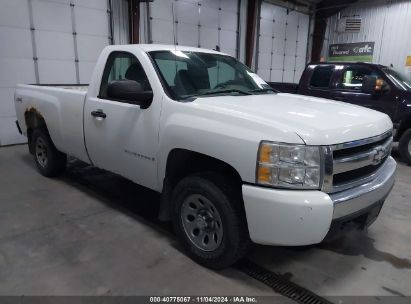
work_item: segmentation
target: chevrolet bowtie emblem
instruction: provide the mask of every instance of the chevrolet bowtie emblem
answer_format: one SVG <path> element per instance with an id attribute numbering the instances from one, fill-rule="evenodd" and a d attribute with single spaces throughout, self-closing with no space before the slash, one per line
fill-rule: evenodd
<path id="1" fill-rule="evenodd" d="M 386 154 L 386 149 L 382 147 L 377 147 L 376 149 L 375 147 L 374 154 L 375 152 L 372 162 L 373 165 L 377 165 L 381 163 Z"/>

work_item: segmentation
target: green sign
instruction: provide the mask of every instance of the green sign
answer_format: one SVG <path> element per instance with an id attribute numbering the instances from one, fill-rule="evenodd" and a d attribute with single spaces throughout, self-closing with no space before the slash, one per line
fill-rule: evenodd
<path id="1" fill-rule="evenodd" d="M 372 62 L 373 60 L 374 46 L 374 42 L 362 42 L 358 43 L 352 43 L 336 44 L 332 44 L 329 46 L 328 61 L 343 61 L 366 62 Z"/>

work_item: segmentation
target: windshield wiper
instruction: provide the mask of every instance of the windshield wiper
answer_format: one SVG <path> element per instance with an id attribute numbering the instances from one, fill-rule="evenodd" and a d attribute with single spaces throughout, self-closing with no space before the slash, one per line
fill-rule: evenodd
<path id="1" fill-rule="evenodd" d="M 211 95 L 225 93 L 237 93 L 245 95 L 251 95 L 253 94 L 249 92 L 236 89 L 224 89 L 226 90 L 210 91 L 202 93 L 194 94 L 186 96 L 184 96 L 184 99 L 192 97 L 197 97 Z"/>
<path id="2" fill-rule="evenodd" d="M 203 95 L 210 95 L 224 93 L 237 93 L 245 95 L 252 95 L 249 92 L 236 89 L 224 89 L 226 90 L 211 91 L 199 94 L 200 96 Z"/>
<path id="3" fill-rule="evenodd" d="M 262 88 L 260 89 L 255 89 L 247 91 L 249 92 L 268 92 L 270 91 L 274 93 L 278 93 L 279 92 L 274 89 L 270 88 Z"/>

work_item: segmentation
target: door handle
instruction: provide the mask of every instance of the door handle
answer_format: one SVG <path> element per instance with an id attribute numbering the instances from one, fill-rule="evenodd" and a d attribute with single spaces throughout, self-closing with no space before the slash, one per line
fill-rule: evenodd
<path id="1" fill-rule="evenodd" d="M 98 111 L 92 111 L 91 114 L 93 116 L 99 118 L 105 119 L 107 115 L 101 110 L 96 110 Z"/>

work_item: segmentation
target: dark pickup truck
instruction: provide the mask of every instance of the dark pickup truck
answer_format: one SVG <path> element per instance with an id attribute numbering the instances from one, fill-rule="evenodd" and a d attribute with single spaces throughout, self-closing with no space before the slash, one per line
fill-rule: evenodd
<path id="1" fill-rule="evenodd" d="M 411 81 L 404 76 L 392 69 L 382 65 L 367 63 L 330 62 L 328 63 L 316 63 L 308 64 L 298 84 L 273 82 L 269 83 L 273 89 L 280 92 L 287 93 L 292 93 L 327 98 L 350 103 L 374 109 L 387 114 L 392 119 L 394 126 L 394 141 L 399 141 L 399 149 L 402 159 L 407 163 L 411 165 Z"/>

